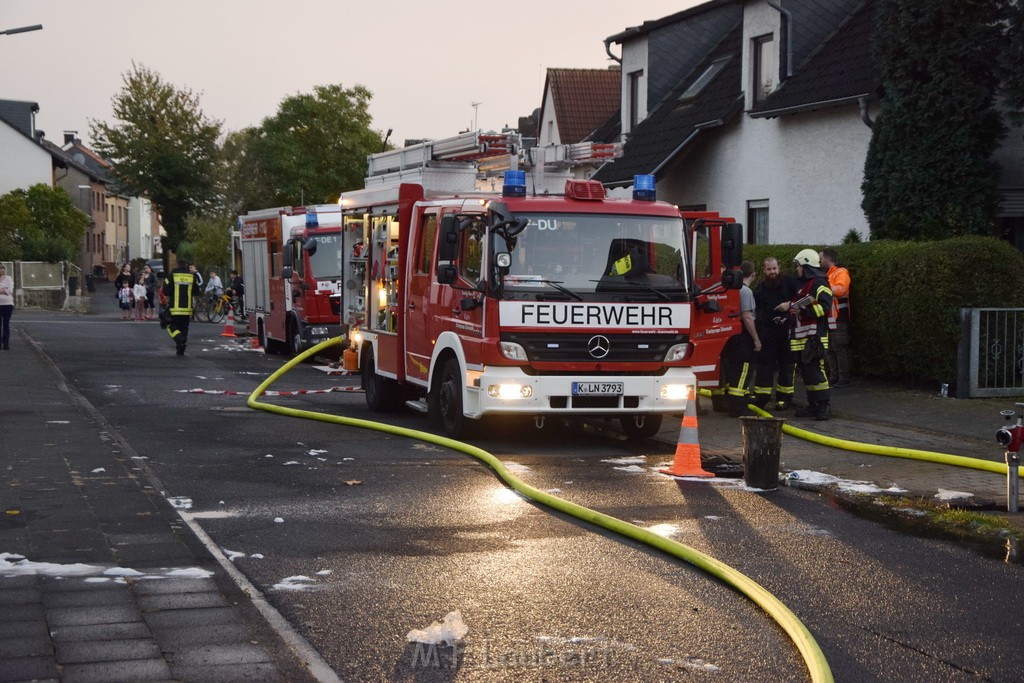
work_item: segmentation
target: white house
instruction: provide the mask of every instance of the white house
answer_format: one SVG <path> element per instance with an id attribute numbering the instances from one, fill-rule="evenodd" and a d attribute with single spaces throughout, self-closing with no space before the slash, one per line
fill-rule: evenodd
<path id="1" fill-rule="evenodd" d="M 0 196 L 16 189 L 26 189 L 33 185 L 41 183 L 53 186 L 53 166 L 51 156 L 39 143 L 42 132 L 35 129 L 35 113 L 39 111 L 38 103 L 10 100 L 0 100 Z"/>
<path id="2" fill-rule="evenodd" d="M 864 162 L 872 134 L 871 117 L 880 105 L 880 74 L 871 53 L 874 17 L 872 0 L 715 0 L 606 38 L 610 56 L 613 43 L 621 46 L 621 112 L 619 134 L 625 143 L 623 157 L 601 168 L 593 177 L 611 188 L 630 186 L 635 173 L 656 174 L 658 197 L 688 208 L 707 208 L 745 223 L 748 243 L 838 243 L 852 229 L 866 239 L 870 231 L 861 206 Z M 1024 177 L 1019 130 L 997 157 L 1004 164 L 1002 224 L 1024 241 Z"/>

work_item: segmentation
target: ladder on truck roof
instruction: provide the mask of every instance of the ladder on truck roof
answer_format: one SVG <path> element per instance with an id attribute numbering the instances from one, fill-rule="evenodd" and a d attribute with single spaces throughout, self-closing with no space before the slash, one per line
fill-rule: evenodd
<path id="1" fill-rule="evenodd" d="M 514 132 L 486 133 L 470 131 L 448 138 L 424 142 L 402 148 L 374 154 L 368 156 L 368 175 L 372 177 L 394 172 L 426 167 L 431 162 L 474 162 L 493 157 L 518 155 L 521 143 L 519 134 Z"/>

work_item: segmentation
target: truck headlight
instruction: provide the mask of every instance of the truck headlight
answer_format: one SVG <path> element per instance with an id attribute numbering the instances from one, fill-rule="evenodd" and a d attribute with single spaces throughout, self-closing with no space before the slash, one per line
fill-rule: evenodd
<path id="1" fill-rule="evenodd" d="M 689 396 L 691 388 L 690 385 L 682 384 L 670 384 L 661 386 L 660 393 L 661 398 L 665 400 L 675 401 L 686 400 Z"/>
<path id="2" fill-rule="evenodd" d="M 665 362 L 675 362 L 685 360 L 689 353 L 690 349 L 690 344 L 677 344 L 670 347 L 666 354 Z"/>
<path id="3" fill-rule="evenodd" d="M 315 336 L 326 336 L 328 333 L 328 328 L 324 326 L 315 326 L 310 328 L 310 335 Z"/>
<path id="4" fill-rule="evenodd" d="M 487 390 L 488 397 L 506 400 L 524 399 L 532 397 L 533 391 L 531 385 L 509 384 L 500 384 L 488 385 Z"/>
<path id="5" fill-rule="evenodd" d="M 510 360 L 523 361 L 528 360 L 525 350 L 520 344 L 512 342 L 500 342 L 499 348 L 502 354 L 503 355 Z"/>

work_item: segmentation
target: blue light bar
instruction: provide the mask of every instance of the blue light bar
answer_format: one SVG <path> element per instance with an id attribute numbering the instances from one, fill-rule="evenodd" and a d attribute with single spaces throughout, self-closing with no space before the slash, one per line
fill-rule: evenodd
<path id="1" fill-rule="evenodd" d="M 307 212 L 306 215 L 305 224 L 307 228 L 314 228 L 318 227 L 318 215 L 314 212 Z"/>
<path id="2" fill-rule="evenodd" d="M 634 180 L 633 199 L 643 201 L 655 201 L 656 197 L 655 184 L 655 175 L 644 174 L 634 176 Z"/>
<path id="3" fill-rule="evenodd" d="M 505 170 L 503 178 L 503 196 L 510 197 L 524 197 L 526 194 L 526 180 L 525 171 L 521 170 Z"/>

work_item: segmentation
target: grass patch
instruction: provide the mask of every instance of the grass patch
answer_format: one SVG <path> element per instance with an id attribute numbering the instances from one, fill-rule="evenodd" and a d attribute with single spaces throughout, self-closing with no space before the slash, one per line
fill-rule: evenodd
<path id="1" fill-rule="evenodd" d="M 988 540 L 1013 539 L 1020 541 L 1024 539 L 1024 528 L 996 515 L 938 505 L 925 499 L 917 498 L 881 496 L 877 500 L 894 511 L 913 514 L 922 522 L 926 522 L 940 531 L 965 538 Z"/>

